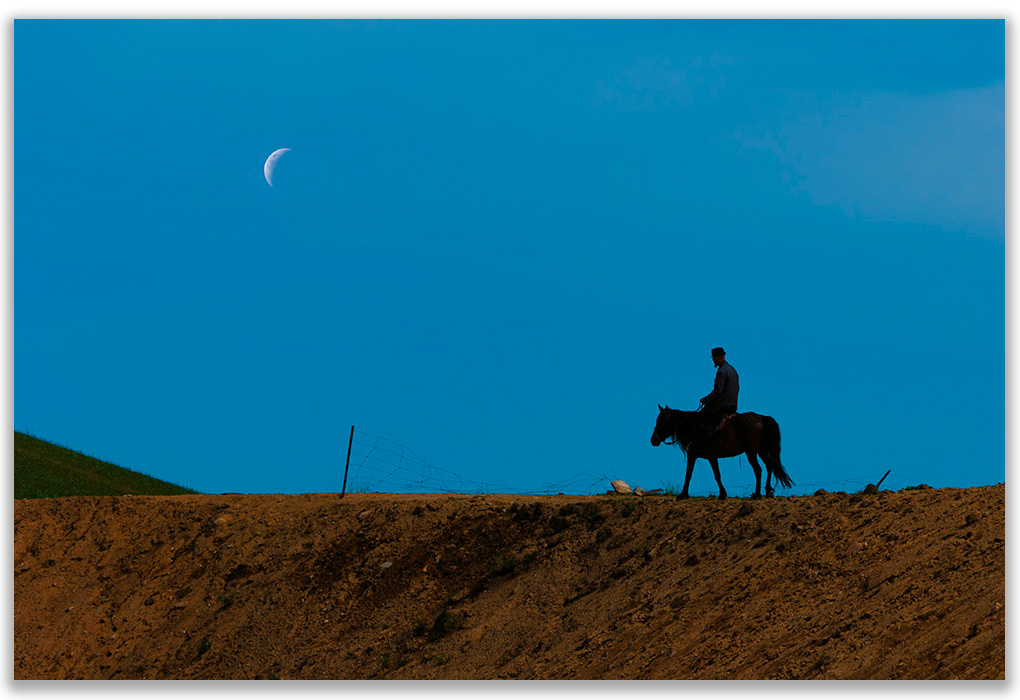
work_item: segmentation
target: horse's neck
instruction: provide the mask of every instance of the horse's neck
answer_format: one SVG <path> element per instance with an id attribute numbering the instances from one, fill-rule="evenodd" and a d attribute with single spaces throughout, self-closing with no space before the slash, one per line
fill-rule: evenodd
<path id="1" fill-rule="evenodd" d="M 692 432 L 696 424 L 695 417 L 697 412 L 674 410 L 673 421 L 674 434 L 681 437 Z"/>

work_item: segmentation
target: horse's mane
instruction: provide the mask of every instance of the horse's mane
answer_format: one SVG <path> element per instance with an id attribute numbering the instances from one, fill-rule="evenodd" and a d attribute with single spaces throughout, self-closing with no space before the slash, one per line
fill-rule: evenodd
<path id="1" fill-rule="evenodd" d="M 697 411 L 685 411 L 667 408 L 667 436 L 673 439 L 673 444 L 680 448 L 686 455 L 688 446 L 698 431 L 698 426 L 696 421 Z"/>

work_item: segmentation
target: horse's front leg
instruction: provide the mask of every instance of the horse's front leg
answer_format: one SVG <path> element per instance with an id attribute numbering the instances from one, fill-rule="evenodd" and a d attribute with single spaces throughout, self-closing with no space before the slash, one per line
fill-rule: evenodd
<path id="1" fill-rule="evenodd" d="M 697 458 L 693 453 L 687 453 L 687 460 L 685 481 L 681 493 L 677 496 L 677 500 L 689 498 L 688 491 L 694 468 L 694 464 Z"/>
<path id="2" fill-rule="evenodd" d="M 720 471 L 717 458 L 709 457 L 708 460 L 712 467 L 714 475 L 720 490 L 718 498 L 723 499 L 727 498 L 727 493 L 722 483 Z"/>

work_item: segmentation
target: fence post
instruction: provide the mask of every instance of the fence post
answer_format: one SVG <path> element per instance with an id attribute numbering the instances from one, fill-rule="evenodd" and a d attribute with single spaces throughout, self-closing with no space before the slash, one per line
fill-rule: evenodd
<path id="1" fill-rule="evenodd" d="M 347 480 L 354 432 L 354 427 L 352 424 L 351 428 L 345 470 L 342 489 L 340 497 L 343 498 L 345 494 Z"/>

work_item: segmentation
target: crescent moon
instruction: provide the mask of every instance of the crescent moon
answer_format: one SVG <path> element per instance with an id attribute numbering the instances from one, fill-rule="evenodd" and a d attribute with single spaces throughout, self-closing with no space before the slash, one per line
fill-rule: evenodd
<path id="1" fill-rule="evenodd" d="M 273 152 L 268 158 L 264 166 L 264 172 L 267 183 L 272 187 L 273 185 L 272 176 L 273 178 L 273 172 L 280 157 L 291 150 L 290 148 L 282 148 Z"/>

